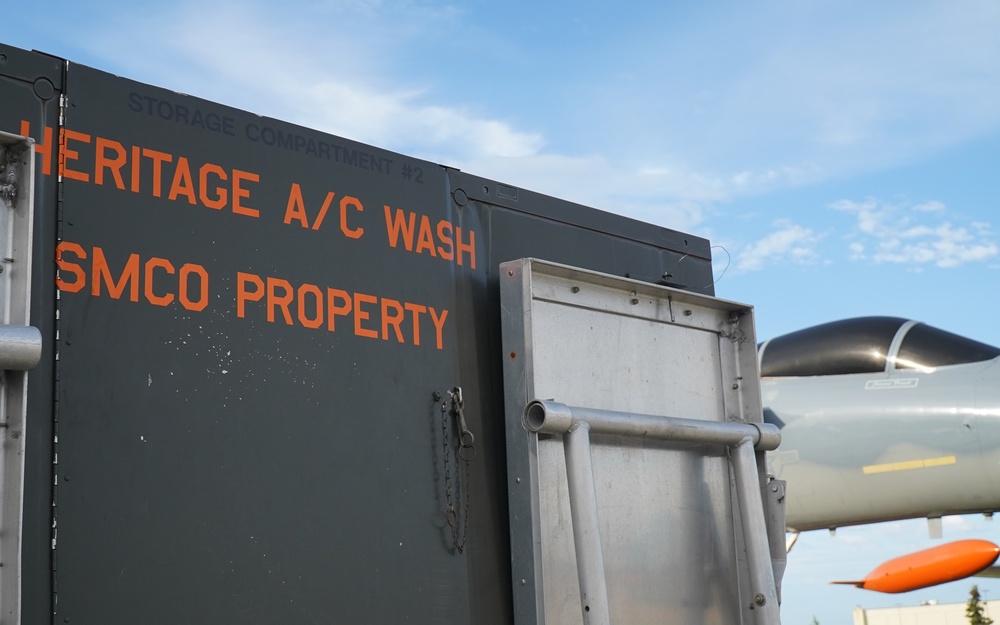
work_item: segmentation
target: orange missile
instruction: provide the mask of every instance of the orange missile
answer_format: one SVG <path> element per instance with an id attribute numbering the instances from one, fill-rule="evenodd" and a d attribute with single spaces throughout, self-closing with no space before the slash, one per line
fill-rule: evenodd
<path id="1" fill-rule="evenodd" d="M 982 540 L 960 540 L 909 554 L 889 560 L 878 566 L 860 581 L 838 581 L 833 584 L 849 584 L 860 588 L 887 593 L 898 593 L 911 591 L 964 578 L 975 574 L 992 565 L 1000 554 L 1000 547 L 988 541 Z"/>

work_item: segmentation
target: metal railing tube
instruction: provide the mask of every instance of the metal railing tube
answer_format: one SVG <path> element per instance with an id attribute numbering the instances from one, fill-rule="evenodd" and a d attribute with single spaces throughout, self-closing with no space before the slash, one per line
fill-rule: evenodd
<path id="1" fill-rule="evenodd" d="M 752 592 L 751 609 L 755 610 L 755 621 L 762 624 L 779 623 L 779 608 L 774 573 L 770 558 L 770 548 L 755 455 L 749 436 L 730 449 L 731 463 L 733 469 L 747 554 Z"/>
<path id="2" fill-rule="evenodd" d="M 566 463 L 568 488 L 581 598 L 581 608 L 584 625 L 610 625 L 610 613 L 599 522 L 598 508 L 591 453 L 588 423 L 582 422 L 572 425 L 564 435 L 564 452 Z"/>
<path id="3" fill-rule="evenodd" d="M 40 332 L 36 327 L 0 324 L 0 369 L 5 370 L 27 371 L 35 368 L 40 360 L 42 351 L 42 337 Z"/>
<path id="4" fill-rule="evenodd" d="M 597 434 L 685 442 L 730 445 L 737 445 L 746 437 L 750 438 L 755 448 L 762 451 L 774 450 L 780 442 L 780 430 L 774 424 L 760 423 L 722 422 L 574 407 L 550 400 L 535 400 L 526 407 L 524 415 L 524 426 L 534 432 L 552 434 L 565 434 L 575 423 L 586 422 L 590 427 L 590 433 Z"/>

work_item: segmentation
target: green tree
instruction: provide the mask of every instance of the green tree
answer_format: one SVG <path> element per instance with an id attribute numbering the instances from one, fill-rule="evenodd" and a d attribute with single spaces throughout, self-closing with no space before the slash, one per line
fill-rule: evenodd
<path id="1" fill-rule="evenodd" d="M 970 599 L 967 604 L 966 615 L 971 625 L 992 625 L 993 620 L 984 614 L 984 605 L 981 599 L 977 584 L 970 590 Z"/>

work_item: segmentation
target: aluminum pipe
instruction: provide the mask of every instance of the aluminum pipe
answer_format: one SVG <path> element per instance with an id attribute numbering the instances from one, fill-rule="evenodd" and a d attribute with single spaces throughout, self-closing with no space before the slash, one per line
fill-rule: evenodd
<path id="1" fill-rule="evenodd" d="M 525 409 L 523 417 L 524 426 L 530 431 L 551 434 L 565 434 L 575 423 L 586 422 L 592 434 L 609 435 L 672 441 L 729 445 L 737 445 L 746 437 L 750 437 L 756 450 L 769 451 L 777 448 L 781 439 L 780 429 L 773 424 L 761 423 L 721 422 L 573 407 L 550 400 L 533 400 Z"/>
<path id="2" fill-rule="evenodd" d="M 42 337 L 40 332 L 37 328 L 30 326 L 19 326 L 0 324 L 0 369 L 9 370 L 27 371 L 35 368 L 41 359 L 42 345 Z"/>

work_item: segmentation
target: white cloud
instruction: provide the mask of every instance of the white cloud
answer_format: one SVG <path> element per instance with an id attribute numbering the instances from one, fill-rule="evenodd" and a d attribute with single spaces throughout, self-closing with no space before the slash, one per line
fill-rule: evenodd
<path id="1" fill-rule="evenodd" d="M 645 129 L 661 127 L 649 137 L 676 152 L 686 151 L 693 161 L 728 171 L 809 166 L 816 181 L 913 162 L 939 150 L 995 130 L 1000 124 L 1000 45 L 995 34 L 1000 28 L 1000 15 L 996 3 L 960 0 L 947 4 L 918 0 L 909 4 L 889 3 L 810 3 L 777 2 L 764 9 L 750 5 L 728 11 L 728 20 L 706 11 L 716 21 L 688 23 L 688 33 L 675 33 L 657 54 L 635 55 L 634 81 L 622 81 L 607 91 L 609 101 L 629 89 L 642 90 L 651 105 L 632 104 L 624 117 L 609 122 L 626 129 L 620 136 L 641 137 Z M 700 59 L 688 68 L 672 59 Z M 650 40 L 663 27 L 650 25 Z M 710 49 L 717 42 L 725 53 Z"/>
<path id="2" fill-rule="evenodd" d="M 735 270 L 740 271 L 751 271 L 761 269 L 767 265 L 779 263 L 810 264 L 818 262 L 820 257 L 815 248 L 823 236 L 808 228 L 787 220 L 779 220 L 774 223 L 774 228 L 772 232 L 741 250 L 736 256 Z"/>
<path id="3" fill-rule="evenodd" d="M 132 14 L 128 28 L 114 23 L 115 37 L 93 37 L 93 45 L 141 75 L 158 74 L 160 84 L 340 136 L 417 156 L 443 154 L 447 163 L 470 157 L 520 157 L 536 154 L 545 142 L 539 133 L 519 130 L 488 112 L 473 111 L 459 99 L 442 103 L 432 86 L 403 78 L 393 62 L 419 63 L 401 56 L 412 41 L 454 25 L 455 10 L 405 2 L 390 3 L 374 2 L 313 6 L 306 21 L 293 15 L 279 21 L 270 18 L 271 7 L 220 4 L 200 7 L 198 11 L 176 11 L 174 6 L 139 17 Z M 327 37 L 328 23 L 352 25 Z M 146 50 L 144 56 L 126 53 L 129 48 Z M 121 33 L 144 39 L 141 46 Z M 165 33 L 149 41 L 150 32 Z"/>
<path id="4" fill-rule="evenodd" d="M 942 202 L 936 201 L 929 201 L 913 206 L 913 211 L 924 212 L 943 212 L 946 207 Z"/>
<path id="5" fill-rule="evenodd" d="M 450 158 L 490 157 L 508 158 L 525 157 L 538 153 L 544 142 L 540 134 L 517 131 L 505 122 L 476 115 L 460 108 L 421 104 L 419 93 L 395 92 L 374 92 L 364 86 L 329 81 L 310 88 L 315 106 L 297 120 L 302 124 L 361 141 L 402 151 L 412 145 L 424 153 L 445 153 Z"/>
<path id="6" fill-rule="evenodd" d="M 397 65 L 430 62 L 450 67 L 449 59 L 414 59 L 407 56 L 421 38 L 455 29 L 457 13 L 428 4 L 371 2 L 328 9 L 353 27 L 339 29 L 336 37 L 320 37 L 324 25 L 292 19 L 270 20 L 267 10 L 250 3 L 235 10 L 234 6 L 207 6 L 196 12 L 167 10 L 129 17 L 130 23 L 108 24 L 117 36 L 92 37 L 94 52 L 127 64 L 129 72 L 151 82 L 347 138 L 452 166 L 521 187 L 688 232 L 702 222 L 712 203 L 728 198 L 734 190 L 779 186 L 796 172 L 775 170 L 729 177 L 693 171 L 681 164 L 638 165 L 597 154 L 570 154 L 548 148 L 544 134 L 520 127 L 496 115 L 505 102 L 490 110 L 473 92 L 442 93 L 438 84 L 411 79 Z M 310 47 L 322 38 L 321 54 Z M 144 55 L 127 54 L 128 49 L 143 49 Z M 166 35 L 148 41 L 152 30 Z"/>
<path id="7" fill-rule="evenodd" d="M 598 154 L 573 157 L 543 152 L 518 158 L 488 157 L 471 159 L 460 164 L 474 173 L 524 188 L 689 233 L 704 221 L 714 202 L 724 197 L 719 180 L 671 168 L 624 170 Z"/>
<path id="8" fill-rule="evenodd" d="M 882 223 L 886 217 L 886 213 L 879 210 L 879 204 L 873 199 L 869 198 L 862 202 L 855 202 L 847 200 L 841 200 L 833 203 L 829 206 L 836 210 L 853 213 L 856 215 L 858 228 L 861 232 L 872 235 L 886 228 Z"/>
<path id="9" fill-rule="evenodd" d="M 850 236 L 849 253 L 851 260 L 865 260 L 878 264 L 884 263 L 908 265 L 915 269 L 931 265 L 941 268 L 954 268 L 965 264 L 983 262 L 1000 255 L 1000 246 L 993 235 L 989 223 L 974 221 L 967 226 L 955 225 L 951 221 L 928 222 L 924 220 L 943 218 L 948 214 L 947 208 L 942 202 L 930 201 L 914 205 L 889 203 L 869 198 L 863 201 L 840 200 L 830 205 L 832 209 L 854 215 L 856 222 L 856 232 Z"/>
<path id="10" fill-rule="evenodd" d="M 95 55 L 143 80 L 451 166 L 520 186 L 681 230 L 696 230 L 724 202 L 906 161 L 1000 124 L 1000 49 L 993 34 L 1000 14 L 983 4 L 960 10 L 922 3 L 905 12 L 888 11 L 889 20 L 864 19 L 884 9 L 866 9 L 850 23 L 850 38 L 826 22 L 843 13 L 832 5 L 791 12 L 798 28 L 753 28 L 772 24 L 775 13 L 749 9 L 711 18 L 689 32 L 671 32 L 670 21 L 642 19 L 643 35 L 625 42 L 595 38 L 593 48 L 575 46 L 577 56 L 555 80 L 543 71 L 514 73 L 506 67 L 515 56 L 525 69 L 548 66 L 555 49 L 517 36 L 520 31 L 480 27 L 481 8 L 400 0 L 300 4 L 276 21 L 272 6 L 255 3 L 146 8 L 103 21 L 104 32 L 87 32 L 86 43 Z M 934 254 L 961 264 L 991 251 L 954 239 L 954 234 L 911 236 L 905 245 L 880 250 L 883 232 L 894 229 L 878 202 L 864 208 L 851 204 L 865 239 L 852 254 L 887 263 Z M 794 262 L 816 262 L 807 244 L 781 250 L 778 232 L 746 249 L 738 265 L 746 271 L 777 258 Z M 483 95 L 467 84 L 484 75 L 504 87 Z M 939 216 L 945 209 L 939 201 L 912 206 L 912 212 Z M 674 59 L 707 57 L 704 66 L 664 65 L 665 54 Z M 747 48 L 736 63 L 728 51 Z M 471 46 L 462 54 L 455 41 Z M 940 247 L 924 245 L 937 236 Z M 712 40 L 727 42 L 716 51 Z"/>

